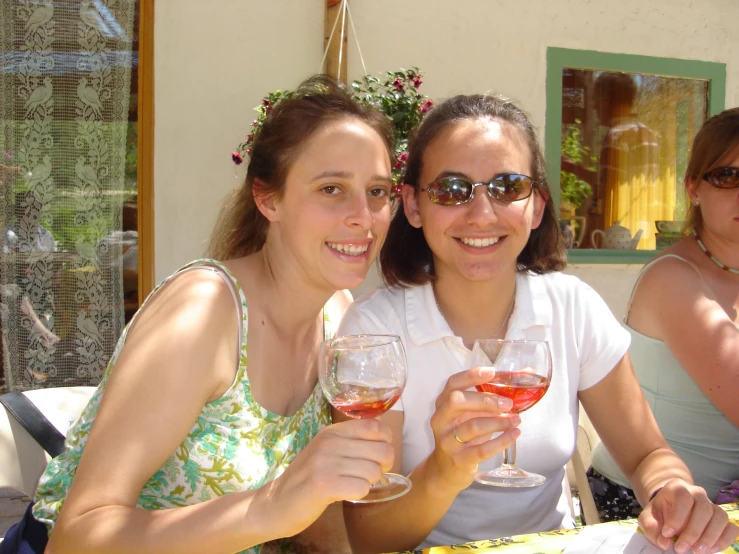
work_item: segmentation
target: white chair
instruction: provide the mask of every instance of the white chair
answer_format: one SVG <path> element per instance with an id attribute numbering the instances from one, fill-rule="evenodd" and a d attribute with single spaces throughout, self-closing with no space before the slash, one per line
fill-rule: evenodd
<path id="1" fill-rule="evenodd" d="M 32 498 L 39 479 L 50 459 L 48 455 L 15 418 L 2 407 L 0 411 L 0 487 L 9 487 L 20 491 Z M 97 387 L 79 386 L 42 389 L 23 392 L 32 401 L 50 422 L 64 435 L 86 406 Z"/>
<path id="2" fill-rule="evenodd" d="M 579 411 L 579 419 L 578 432 L 575 450 L 571 459 L 567 465 L 567 479 L 570 486 L 570 492 L 578 497 L 580 502 L 581 516 L 585 525 L 600 523 L 598 512 L 589 485 L 586 473 L 591 464 L 591 454 L 593 449 L 600 440 L 588 417 L 580 404 Z"/>

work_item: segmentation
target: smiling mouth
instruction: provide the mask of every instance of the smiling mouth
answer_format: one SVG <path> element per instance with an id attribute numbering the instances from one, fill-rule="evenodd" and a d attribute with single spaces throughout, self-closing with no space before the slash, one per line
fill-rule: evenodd
<path id="1" fill-rule="evenodd" d="M 367 252 L 369 244 L 356 245 L 352 244 L 343 244 L 327 242 L 326 244 L 332 249 L 343 254 L 351 256 L 360 256 Z"/>
<path id="2" fill-rule="evenodd" d="M 478 248 L 483 248 L 488 247 L 495 244 L 499 242 L 502 237 L 489 237 L 487 238 L 459 238 L 458 240 L 464 244 L 471 247 Z"/>

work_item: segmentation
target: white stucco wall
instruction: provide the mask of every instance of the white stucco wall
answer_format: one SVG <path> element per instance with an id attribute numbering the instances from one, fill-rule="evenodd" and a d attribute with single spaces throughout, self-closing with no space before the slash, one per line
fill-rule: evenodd
<path id="1" fill-rule="evenodd" d="M 318 71 L 323 53 L 322 40 L 324 24 L 323 0 L 271 0 L 264 2 L 225 0 L 210 2 L 199 0 L 165 0 L 155 2 L 155 155 L 154 172 L 155 212 L 155 277 L 158 282 L 183 264 L 202 255 L 223 197 L 238 183 L 229 154 L 246 135 L 256 114 L 252 110 L 268 91 L 296 86 L 302 79 Z"/>
<path id="2" fill-rule="evenodd" d="M 727 64 L 726 106 L 739 105 L 739 41 L 736 36 L 739 7 L 738 0 L 551 0 L 349 0 L 368 73 L 375 73 L 416 65 L 425 71 L 423 91 L 436 100 L 457 93 L 493 91 L 505 94 L 527 111 L 542 136 L 545 122 L 546 47 L 551 46 L 720 62 Z M 181 264 L 201 254 L 222 198 L 236 182 L 228 154 L 244 136 L 253 117 L 250 110 L 268 90 L 293 86 L 318 68 L 322 56 L 324 0 L 271 0 L 267 2 L 181 0 L 156 3 L 155 45 L 156 109 L 156 146 L 155 159 L 156 277 L 160 280 Z M 584 266 L 570 269 L 595 287 L 619 315 L 637 272 L 635 267 Z M 356 49 L 350 41 L 349 74 L 354 79 L 363 73 Z"/>

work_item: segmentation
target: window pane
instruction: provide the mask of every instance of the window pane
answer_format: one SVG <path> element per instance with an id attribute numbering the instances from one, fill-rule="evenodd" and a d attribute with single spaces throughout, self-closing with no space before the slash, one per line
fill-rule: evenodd
<path id="1" fill-rule="evenodd" d="M 101 378 L 129 313 L 129 297 L 135 301 L 137 284 L 136 179 L 137 64 L 139 3 L 135 0 L 77 2 L 14 0 L 0 0 L 0 175 L 0 224 L 4 233 L 0 259 L 1 351 L 0 388 L 3 372 L 9 389 L 96 384 Z"/>
<path id="2" fill-rule="evenodd" d="M 653 249 L 665 247 L 681 236 L 681 222 L 685 217 L 687 206 L 682 182 L 692 140 L 706 118 L 708 81 L 703 80 L 565 68 L 563 72 L 561 187 L 560 215 L 562 228 L 572 248 Z M 655 221 L 668 221 L 674 224 L 660 224 L 662 231 L 656 228 Z"/>

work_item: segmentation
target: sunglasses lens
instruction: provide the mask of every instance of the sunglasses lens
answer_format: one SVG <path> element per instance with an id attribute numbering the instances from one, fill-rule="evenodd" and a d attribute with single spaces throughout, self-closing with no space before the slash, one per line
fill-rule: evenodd
<path id="1" fill-rule="evenodd" d="M 431 201 L 437 204 L 450 206 L 466 202 L 470 197 L 472 189 L 472 185 L 464 180 L 456 179 L 443 179 L 433 182 L 428 186 L 428 190 Z"/>
<path id="2" fill-rule="evenodd" d="M 504 174 L 495 178 L 492 183 L 494 190 L 494 194 L 497 199 L 504 202 L 511 202 L 528 197 L 530 194 L 533 186 L 533 182 L 528 176 L 517 174 Z"/>
<path id="3" fill-rule="evenodd" d="M 729 167 L 715 169 L 706 174 L 705 178 L 711 185 L 717 188 L 728 189 L 739 187 L 739 168 Z"/>

